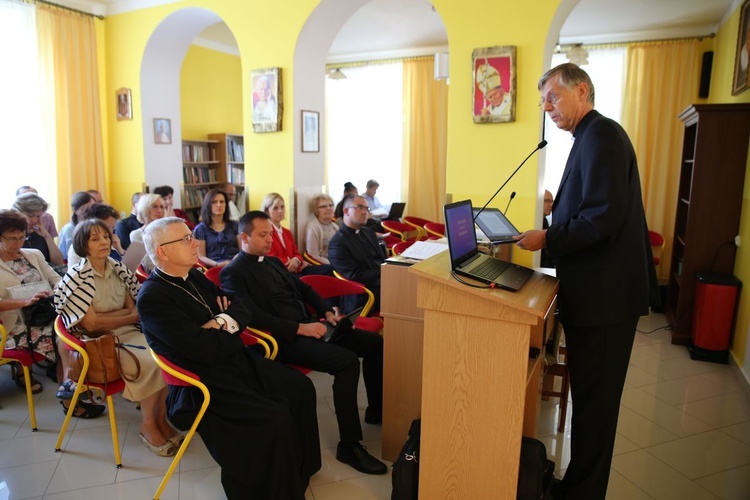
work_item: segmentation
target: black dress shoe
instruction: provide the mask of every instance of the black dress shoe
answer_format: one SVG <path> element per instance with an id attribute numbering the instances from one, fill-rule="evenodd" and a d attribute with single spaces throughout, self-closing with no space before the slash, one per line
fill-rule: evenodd
<path id="1" fill-rule="evenodd" d="M 382 424 L 382 410 L 375 410 L 368 406 L 365 412 L 364 421 L 368 424 Z"/>
<path id="2" fill-rule="evenodd" d="M 363 446 L 359 443 L 352 445 L 346 445 L 340 442 L 337 447 L 336 459 L 341 462 L 353 467 L 357 471 L 368 474 L 383 474 L 387 473 L 387 466 L 369 454 Z"/>

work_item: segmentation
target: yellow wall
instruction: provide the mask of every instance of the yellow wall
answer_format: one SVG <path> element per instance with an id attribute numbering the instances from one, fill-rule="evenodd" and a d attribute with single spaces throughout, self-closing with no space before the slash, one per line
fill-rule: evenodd
<path id="1" fill-rule="evenodd" d="M 750 253 L 748 249 L 750 245 L 750 154 L 746 169 L 742 210 L 739 233 L 742 239 L 742 246 L 737 250 L 734 274 L 742 281 L 744 288 L 741 292 L 738 307 L 738 313 L 731 353 L 738 365 L 742 366 L 748 347 L 748 336 L 750 332 Z M 709 103 L 750 103 L 750 89 L 736 96 L 732 96 L 731 92 L 737 39 L 739 28 L 740 7 L 738 7 L 731 17 L 719 30 L 715 43 L 715 51 L 712 71 L 711 88 L 709 98 Z"/>
<path id="2" fill-rule="evenodd" d="M 243 133 L 242 110 L 242 81 L 241 62 L 239 57 L 197 46 L 191 45 L 185 57 L 180 76 L 181 86 L 180 90 L 182 137 L 186 139 L 205 139 L 209 133 Z"/>

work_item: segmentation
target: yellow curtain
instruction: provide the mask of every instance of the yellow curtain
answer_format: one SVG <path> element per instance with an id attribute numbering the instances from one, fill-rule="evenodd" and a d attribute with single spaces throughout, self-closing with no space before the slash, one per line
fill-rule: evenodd
<path id="1" fill-rule="evenodd" d="M 623 102 L 622 122 L 632 141 L 637 155 L 647 221 L 650 229 L 663 235 L 666 241 L 661 264 L 658 269 L 660 278 L 668 278 L 670 266 L 673 230 L 680 170 L 681 149 L 684 127 L 677 115 L 697 100 L 699 77 L 699 43 L 696 39 L 686 41 L 657 42 L 629 45 L 627 53 L 627 72 Z"/>
<path id="2" fill-rule="evenodd" d="M 446 187 L 447 101 L 448 97 L 447 86 L 444 80 L 435 81 L 433 58 L 404 61 L 403 71 L 404 105 L 404 153 L 403 186 L 407 186 L 404 200 L 407 204 L 406 214 L 435 221 L 442 220 L 442 207 L 444 203 Z"/>
<path id="3" fill-rule="evenodd" d="M 41 73 L 45 85 L 50 91 L 49 102 L 54 104 L 54 117 L 50 116 L 50 121 L 54 120 L 54 141 L 57 165 L 58 225 L 62 227 L 70 218 L 70 195 L 78 190 L 98 189 L 106 199 L 104 162 L 99 102 L 95 28 L 93 18 L 45 6 L 37 5 L 37 31 L 39 46 Z"/>

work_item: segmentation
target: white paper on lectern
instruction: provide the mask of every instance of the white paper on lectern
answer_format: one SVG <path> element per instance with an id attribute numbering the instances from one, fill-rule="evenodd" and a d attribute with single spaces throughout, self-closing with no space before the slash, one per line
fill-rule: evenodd
<path id="1" fill-rule="evenodd" d="M 400 255 L 405 258 L 416 260 L 424 260 L 449 249 L 446 243 L 435 240 L 431 241 L 418 241 L 416 242 L 403 252 Z"/>

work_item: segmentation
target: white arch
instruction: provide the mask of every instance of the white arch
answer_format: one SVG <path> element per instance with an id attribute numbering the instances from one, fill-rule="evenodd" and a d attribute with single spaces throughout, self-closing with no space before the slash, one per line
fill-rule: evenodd
<path id="1" fill-rule="evenodd" d="M 193 41 L 205 28 L 222 20 L 217 14 L 207 9 L 190 7 L 179 10 L 169 15 L 158 25 L 149 38 L 144 51 L 141 67 L 141 117 L 143 133 L 145 180 L 153 190 L 155 186 L 167 184 L 175 188 L 175 206 L 181 206 L 181 193 L 174 181 L 182 179 L 181 117 L 180 98 L 180 75 L 184 57 Z M 154 143 L 153 118 L 167 118 L 171 119 L 172 143 L 168 145 Z"/>

